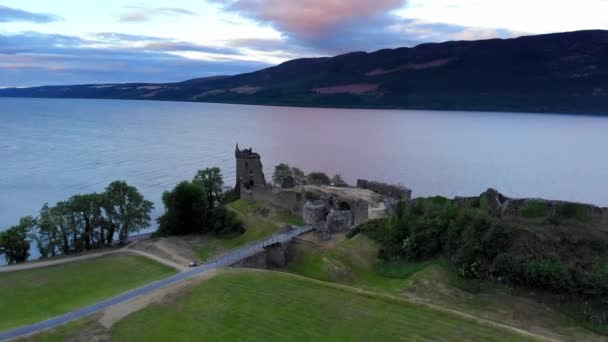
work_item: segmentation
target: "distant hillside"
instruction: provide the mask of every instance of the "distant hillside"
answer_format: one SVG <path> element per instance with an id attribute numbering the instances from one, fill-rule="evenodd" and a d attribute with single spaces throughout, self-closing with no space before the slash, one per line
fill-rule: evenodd
<path id="1" fill-rule="evenodd" d="M 355 52 L 330 58 L 313 58 L 292 60 L 277 66 L 246 74 L 196 79 L 178 83 L 156 84 L 125 84 L 58 86 L 0 90 L 0 96 L 164 100 L 326 107 L 390 108 L 588 113 L 608 114 L 608 31 L 595 30 L 521 37 L 512 39 L 498 39 L 424 44 L 411 48 L 386 49 L 371 53 Z"/>

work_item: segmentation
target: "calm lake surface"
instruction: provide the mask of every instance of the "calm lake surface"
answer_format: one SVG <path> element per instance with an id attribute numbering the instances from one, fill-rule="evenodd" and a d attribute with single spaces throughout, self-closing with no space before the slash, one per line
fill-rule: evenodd
<path id="1" fill-rule="evenodd" d="M 140 189 L 144 196 L 156 203 L 154 218 L 162 212 L 161 194 L 182 180 L 191 179 L 198 169 L 214 166 L 222 167 L 227 184 L 234 184 L 235 165 L 234 148 L 237 141 L 242 148 L 251 146 L 262 155 L 267 180 L 271 176 L 274 164 L 285 162 L 308 171 L 321 170 L 331 174 L 340 173 L 352 184 L 359 178 L 401 183 L 413 189 L 415 196 L 440 195 L 477 195 L 491 186 L 511 197 L 538 197 L 586 202 L 608 207 L 608 117 L 553 115 L 391 110 L 343 110 L 141 101 L 29 99 L 4 99 L 0 100 L 0 229 L 6 229 L 24 215 L 36 215 L 45 201 L 51 204 L 77 193 L 100 192 L 113 180 L 123 179 Z"/>

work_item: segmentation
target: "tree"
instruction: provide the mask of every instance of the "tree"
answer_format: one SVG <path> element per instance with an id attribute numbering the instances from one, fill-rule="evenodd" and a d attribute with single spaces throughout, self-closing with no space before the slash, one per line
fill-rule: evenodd
<path id="1" fill-rule="evenodd" d="M 81 239 L 84 244 L 84 249 L 87 250 L 105 245 L 106 241 L 104 233 L 104 229 L 106 225 L 105 218 L 103 214 L 104 196 L 96 193 L 72 196 L 69 201 L 72 212 L 76 214 L 79 220 L 77 223 L 79 226 L 80 233 L 82 234 Z"/>
<path id="2" fill-rule="evenodd" d="M 50 208 L 51 222 L 55 225 L 54 229 L 58 232 L 59 248 L 61 254 L 69 254 L 80 250 L 80 235 L 78 229 L 78 217 L 73 211 L 69 201 L 62 201 L 57 203 L 54 207 Z"/>
<path id="3" fill-rule="evenodd" d="M 42 208 L 41 208 L 36 228 L 31 235 L 32 239 L 36 242 L 37 247 L 42 258 L 46 258 L 50 256 L 55 256 L 60 253 L 60 246 L 61 244 L 60 233 L 54 219 L 52 211 L 47 202 Z"/>
<path id="4" fill-rule="evenodd" d="M 179 184 L 171 191 L 164 192 L 162 198 L 165 208 L 165 212 L 158 220 L 159 227 L 158 234 L 163 235 L 181 235 L 195 233 L 200 233 L 205 231 L 205 224 L 210 214 L 206 191 L 203 185 L 199 182 L 192 182 L 184 181 Z"/>
<path id="5" fill-rule="evenodd" d="M 150 212 L 154 207 L 153 203 L 144 199 L 144 198 L 135 187 L 129 185 L 123 181 L 114 181 L 106 189 L 104 193 L 104 205 L 112 235 L 105 237 L 109 239 L 113 237 L 114 230 L 118 231 L 119 238 L 120 242 L 125 242 L 130 233 L 136 233 L 150 225 Z"/>
<path id="6" fill-rule="evenodd" d="M 348 185 L 344 180 L 340 174 L 337 174 L 333 176 L 331 180 L 331 185 L 335 187 L 348 187 Z"/>
<path id="7" fill-rule="evenodd" d="M 322 172 L 313 172 L 307 175 L 307 183 L 311 185 L 329 185 L 331 184 L 331 180 L 328 175 Z"/>
<path id="8" fill-rule="evenodd" d="M 33 217 L 29 216 L 20 219 L 20 223 L 0 233 L 0 254 L 4 254 L 6 260 L 8 264 L 12 264 L 26 261 L 29 257 L 30 241 L 28 238 L 29 232 L 36 225 L 36 221 Z"/>
<path id="9" fill-rule="evenodd" d="M 294 184 L 297 186 L 304 185 L 306 185 L 306 176 L 304 172 L 300 169 L 296 167 L 292 167 L 291 169 L 291 173 L 294 180 Z"/>
<path id="10" fill-rule="evenodd" d="M 291 168 L 287 164 L 283 163 L 280 164 L 276 166 L 275 165 L 275 170 L 272 177 L 272 181 L 275 186 L 279 187 L 283 187 L 283 186 L 289 179 L 293 179 Z"/>
<path id="11" fill-rule="evenodd" d="M 199 170 L 193 180 L 195 183 L 199 183 L 203 186 L 206 193 L 208 207 L 210 210 L 217 207 L 221 205 L 224 194 L 224 181 L 219 168 L 216 167 L 212 168 L 207 168 L 203 170 Z"/>

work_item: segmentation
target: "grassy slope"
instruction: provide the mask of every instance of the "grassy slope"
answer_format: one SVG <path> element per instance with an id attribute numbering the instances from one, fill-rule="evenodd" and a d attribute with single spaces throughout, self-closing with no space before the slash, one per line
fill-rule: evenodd
<path id="1" fill-rule="evenodd" d="M 234 248 L 249 242 L 265 238 L 279 231 L 284 225 L 289 224 L 295 226 L 303 225 L 302 219 L 284 211 L 272 211 L 268 218 L 256 213 L 256 211 L 263 208 L 268 205 L 262 202 L 258 202 L 251 204 L 243 200 L 239 200 L 227 205 L 227 208 L 237 213 L 239 217 L 243 222 L 247 232 L 237 236 L 215 237 L 211 237 L 199 248 L 198 253 L 201 260 L 204 261 L 227 250 Z"/>
<path id="2" fill-rule="evenodd" d="M 551 309 L 528 298 L 514 295 L 509 288 L 491 283 L 484 283 L 479 287 L 467 283 L 457 276 L 446 262 L 440 261 L 382 264 L 376 263 L 377 245 L 362 233 L 351 239 L 344 241 L 329 249 L 321 250 L 307 246 L 298 246 L 297 258 L 285 269 L 289 272 L 321 280 L 345 284 L 359 288 L 420 300 L 538 333 L 571 340 L 601 340 L 600 337 L 581 327 L 571 320 Z"/>
<path id="3" fill-rule="evenodd" d="M 411 304 L 376 299 L 275 273 L 242 272 L 222 275 L 209 281 L 188 294 L 175 299 L 170 303 L 151 306 L 127 317 L 113 328 L 111 340 L 132 341 L 189 341 L 194 335 L 209 340 L 225 341 L 230 340 L 358 340 L 362 341 L 377 340 L 408 340 L 417 339 L 454 340 L 477 340 L 492 341 L 519 340 L 523 338 L 495 328 L 484 326 L 462 318 Z"/>
<path id="4" fill-rule="evenodd" d="M 96 302 L 128 290 L 175 273 L 175 270 L 141 256 L 136 256 L 120 254 L 115 254 L 107 256 L 65 264 L 34 269 L 0 274 L 0 330 L 5 330 L 47 319 Z"/>

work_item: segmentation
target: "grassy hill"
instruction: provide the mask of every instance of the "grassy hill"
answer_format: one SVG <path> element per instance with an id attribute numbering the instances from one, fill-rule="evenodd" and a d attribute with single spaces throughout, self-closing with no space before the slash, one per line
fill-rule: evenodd
<path id="1" fill-rule="evenodd" d="M 605 338 L 586 329 L 578 322 L 566 316 L 550 301 L 544 303 L 541 295 L 515 289 L 511 287 L 488 282 L 471 282 L 463 280 L 449 263 L 440 259 L 415 262 L 397 261 L 386 263 L 377 261 L 379 245 L 362 233 L 352 238 L 327 246 L 316 247 L 306 244 L 296 244 L 294 253 L 296 257 L 284 270 L 295 274 L 372 291 L 437 305 L 505 324 L 560 340 L 571 341 L 601 341 Z"/>
<path id="2" fill-rule="evenodd" d="M 355 52 L 330 58 L 309 58 L 292 60 L 276 66 L 251 73 L 232 76 L 204 78 L 169 84 L 116 84 L 43 87 L 0 90 L 0 96 L 160 100 L 301 106 L 365 108 L 395 108 L 461 110 L 594 113 L 608 114 L 608 31 L 595 30 L 530 36 L 511 39 L 495 39 L 475 41 L 454 41 L 442 43 L 424 44 L 411 48 L 386 49 L 371 53 Z"/>
<path id="3" fill-rule="evenodd" d="M 127 317 L 113 326 L 106 336 L 116 341 L 190 341 L 195 335 L 207 341 L 362 341 L 402 341 L 423 340 L 450 341 L 457 340 L 480 341 L 522 341 L 535 339 L 499 327 L 487 325 L 450 313 L 434 310 L 420 305 L 369 294 L 364 294 L 351 290 L 278 273 L 250 271 L 235 271 L 220 275 L 187 292 L 174 297 L 164 303 L 150 306 Z M 85 329 L 91 329 L 95 324 L 89 321 L 76 323 L 37 337 L 36 341 L 54 341 L 75 339 Z"/>
<path id="4" fill-rule="evenodd" d="M 278 209 L 266 203 L 262 202 L 251 204 L 244 200 L 238 200 L 226 205 L 227 209 L 235 212 L 242 221 L 245 229 L 245 233 L 238 235 L 221 236 L 207 237 L 205 241 L 199 246 L 197 252 L 202 262 L 223 252 L 237 247 L 241 245 L 268 237 L 278 232 L 287 225 L 298 226 L 303 224 L 302 219 L 284 210 Z"/>

